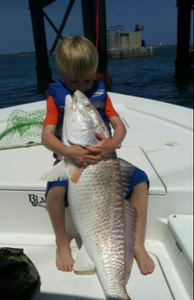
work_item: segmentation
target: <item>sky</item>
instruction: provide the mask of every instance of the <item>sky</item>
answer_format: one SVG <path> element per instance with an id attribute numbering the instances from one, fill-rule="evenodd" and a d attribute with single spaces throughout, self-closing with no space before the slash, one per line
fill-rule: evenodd
<path id="1" fill-rule="evenodd" d="M 111 26 L 124 25 L 124 31 L 127 32 L 134 31 L 136 25 L 143 26 L 142 39 L 146 41 L 146 46 L 157 46 L 161 43 L 164 45 L 176 45 L 177 41 L 177 13 L 176 0 L 106 0 L 106 15 L 107 29 Z M 34 51 L 34 44 L 30 12 L 28 2 L 28 0 L 0 0 L 0 54 L 12 54 L 16 53 Z M 81 0 L 76 0 L 64 29 L 62 33 L 63 37 L 71 35 L 83 35 L 82 23 Z M 57 0 L 43 9 L 58 29 L 68 6 L 70 0 Z M 45 24 L 47 43 L 47 48 L 50 49 L 56 36 L 57 35 L 45 19 Z M 191 25 L 191 43 L 193 43 L 193 30 Z M 192 13 L 191 24 L 193 23 L 193 11 Z"/>

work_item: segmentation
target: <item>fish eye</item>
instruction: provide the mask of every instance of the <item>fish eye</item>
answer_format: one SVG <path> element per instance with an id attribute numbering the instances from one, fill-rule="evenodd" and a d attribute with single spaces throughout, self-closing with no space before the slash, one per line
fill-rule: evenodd
<path id="1" fill-rule="evenodd" d="M 87 102 L 86 106 L 89 110 L 90 108 L 90 104 L 88 103 Z"/>

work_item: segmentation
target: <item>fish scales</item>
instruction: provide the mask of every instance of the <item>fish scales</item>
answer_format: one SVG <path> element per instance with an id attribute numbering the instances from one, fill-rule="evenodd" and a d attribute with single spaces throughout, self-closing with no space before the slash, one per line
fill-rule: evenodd
<path id="1" fill-rule="evenodd" d="M 117 158 L 113 157 L 102 161 L 96 165 L 89 165 L 84 171 L 77 184 L 73 184 L 70 180 L 69 184 L 68 195 L 69 203 L 76 226 L 79 231 L 80 235 L 89 255 L 92 259 L 94 263 L 100 280 L 104 290 L 105 294 L 121 298 L 122 299 L 129 299 L 129 298 L 126 292 L 124 278 L 121 274 L 125 274 L 125 239 L 124 210 L 124 203 L 122 194 L 121 181 L 119 169 L 119 164 Z"/>
<path id="2" fill-rule="evenodd" d="M 86 251 L 85 257 L 89 256 L 95 267 L 99 279 L 107 299 L 131 300 L 126 291 L 126 285 L 131 269 L 133 258 L 133 250 L 135 234 L 136 212 L 123 197 L 123 193 L 120 170 L 120 165 L 115 152 L 110 157 L 103 159 L 97 164 L 89 165 L 81 169 L 73 165 L 70 159 L 66 159 L 55 166 L 52 171 L 43 175 L 41 179 L 50 180 L 48 181 L 68 178 L 68 199 L 71 211 L 76 228 L 80 235 Z M 110 139 L 109 132 L 98 112 L 86 96 L 79 91 L 76 91 L 72 98 L 68 95 L 65 101 L 65 115 L 62 136 L 64 144 L 69 145 L 77 144 L 83 146 L 96 144 L 99 142 L 95 135 L 95 131 Z M 80 176 L 75 180 L 74 172 Z M 77 259 L 74 265 L 78 264 Z"/>

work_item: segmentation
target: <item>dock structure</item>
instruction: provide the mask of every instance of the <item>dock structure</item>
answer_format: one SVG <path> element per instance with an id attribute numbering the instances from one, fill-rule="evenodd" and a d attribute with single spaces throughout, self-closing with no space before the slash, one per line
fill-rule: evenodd
<path id="1" fill-rule="evenodd" d="M 55 1 L 56 0 L 29 0 L 29 7 L 31 14 L 32 27 L 33 31 L 34 43 L 36 55 L 36 60 L 37 62 L 36 67 L 37 83 L 38 89 L 43 90 L 44 90 L 49 87 L 49 84 L 53 81 L 52 78 L 52 73 L 49 64 L 49 62 L 47 50 L 47 46 L 45 30 L 44 19 L 44 15 L 43 8 Z"/>
<path id="2" fill-rule="evenodd" d="M 175 63 L 175 73 L 177 77 L 182 77 L 189 76 L 193 74 L 193 70 L 191 66 L 193 59 L 192 54 L 193 56 L 193 52 L 190 52 L 190 40 L 191 16 L 191 12 L 194 8 L 194 0 L 177 0 L 178 15 L 177 20 L 177 57 Z"/>
<path id="3" fill-rule="evenodd" d="M 31 13 L 31 17 L 35 48 L 37 65 L 36 64 L 37 83 L 39 90 L 46 90 L 53 81 L 51 70 L 49 66 L 48 50 L 47 49 L 45 28 L 44 17 L 49 23 L 57 34 L 50 51 L 50 54 L 53 53 L 56 47 L 59 40 L 63 38 L 62 33 L 63 30 L 72 8 L 75 0 L 70 0 L 66 11 L 62 21 L 59 29 L 57 29 L 53 23 L 43 10 L 48 5 L 57 0 L 29 0 L 29 6 Z M 105 82 L 108 91 L 112 91 L 112 79 L 109 75 L 107 69 L 107 61 L 108 63 L 106 44 L 107 46 L 106 25 L 106 19 L 105 0 L 81 0 L 82 4 L 83 25 L 84 33 L 85 37 L 92 41 L 97 48 L 99 55 L 99 63 L 96 78 Z"/>
<path id="4" fill-rule="evenodd" d="M 144 28 L 143 26 L 139 27 L 139 25 L 136 25 L 135 30 L 134 32 L 124 32 L 124 25 L 116 25 L 118 26 L 113 26 L 109 27 L 108 32 L 108 57 L 111 58 L 128 58 L 146 56 L 152 56 L 153 54 L 153 48 L 151 47 L 146 47 L 146 41 L 142 39 L 142 32 Z"/>
<path id="5" fill-rule="evenodd" d="M 120 25 L 116 27 L 116 33 L 109 32 L 115 28 L 109 28 L 108 37 L 108 42 L 109 48 L 107 51 L 106 10 L 105 0 L 81 0 L 82 5 L 84 36 L 90 40 L 96 45 L 99 55 L 99 63 L 96 78 L 105 82 L 108 91 L 112 91 L 112 79 L 107 70 L 107 64 L 108 58 L 121 58 L 128 57 L 149 56 L 153 55 L 153 51 L 152 47 L 146 47 L 146 43 L 141 38 L 143 27 L 139 28 L 137 24 L 134 32 L 123 32 L 124 27 Z M 52 76 L 52 72 L 49 65 L 49 61 L 46 37 L 44 20 L 47 20 L 57 34 L 50 52 L 50 55 L 54 51 L 59 40 L 63 38 L 62 32 L 73 6 L 75 0 L 69 0 L 69 3 L 59 29 L 57 29 L 53 23 L 43 10 L 46 6 L 57 0 L 28 0 L 30 9 L 36 56 L 37 66 L 36 64 L 37 85 L 40 90 L 46 90 L 53 81 Z M 177 56 L 175 64 L 175 74 L 178 76 L 190 75 L 192 71 L 191 65 L 192 61 L 189 50 L 190 40 L 191 10 L 194 6 L 194 0 L 177 0 L 178 13 L 177 34 Z"/>

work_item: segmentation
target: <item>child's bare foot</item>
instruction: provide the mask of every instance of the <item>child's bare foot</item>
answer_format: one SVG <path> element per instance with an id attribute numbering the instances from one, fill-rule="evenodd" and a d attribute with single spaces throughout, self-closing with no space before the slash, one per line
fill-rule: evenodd
<path id="1" fill-rule="evenodd" d="M 72 272 L 73 270 L 74 259 L 73 258 L 71 254 L 71 250 L 70 247 L 69 242 L 65 243 L 57 243 L 56 256 L 56 263 L 57 269 L 63 271 L 68 272 Z"/>
<path id="2" fill-rule="evenodd" d="M 134 249 L 134 256 L 136 260 L 140 270 L 143 275 L 151 274 L 154 270 L 155 268 L 155 264 L 154 262 L 147 252 L 144 246 L 136 246 Z"/>

